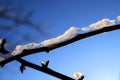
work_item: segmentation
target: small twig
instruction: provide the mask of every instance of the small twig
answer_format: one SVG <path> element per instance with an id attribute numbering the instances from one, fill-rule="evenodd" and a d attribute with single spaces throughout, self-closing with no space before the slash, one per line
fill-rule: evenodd
<path id="1" fill-rule="evenodd" d="M 24 65 L 30 67 L 39 71 L 41 71 L 50 75 L 58 78 L 64 80 L 75 80 L 72 78 L 67 76 L 52 70 L 52 69 L 42 67 L 35 64 L 34 64 L 22 59 L 17 59 L 17 61 L 18 61 Z"/>
<path id="2" fill-rule="evenodd" d="M 23 59 L 19 58 L 20 59 L 16 59 L 17 61 L 21 63 L 20 70 L 23 74 L 24 69 L 25 71 L 25 66 L 26 66 L 30 67 L 39 71 L 41 71 L 45 73 L 53 76 L 63 80 L 75 80 L 67 76 L 52 70 L 47 67 L 49 62 L 49 61 L 44 62 L 42 67 L 27 61 Z M 3 39 L 1 44 L 0 45 L 2 48 L 0 48 L 1 51 L 0 52 L 3 53 L 3 49 L 2 51 L 3 48 L 6 52 L 11 53 L 5 49 L 5 44 L 8 42 L 4 39 Z"/>
<path id="3" fill-rule="evenodd" d="M 10 53 L 5 49 L 6 42 L 7 43 L 6 39 L 3 39 L 0 45 L 0 52 L 4 54 Z"/>

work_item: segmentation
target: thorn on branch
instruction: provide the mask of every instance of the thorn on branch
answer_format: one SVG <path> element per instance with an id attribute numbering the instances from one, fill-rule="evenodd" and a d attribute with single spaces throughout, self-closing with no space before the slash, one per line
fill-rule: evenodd
<path id="1" fill-rule="evenodd" d="M 21 74 L 22 73 L 26 70 L 26 66 L 22 64 L 21 63 L 20 70 Z"/>
<path id="2" fill-rule="evenodd" d="M 49 63 L 49 59 L 48 61 L 42 61 L 41 64 L 43 68 L 47 68 Z"/>

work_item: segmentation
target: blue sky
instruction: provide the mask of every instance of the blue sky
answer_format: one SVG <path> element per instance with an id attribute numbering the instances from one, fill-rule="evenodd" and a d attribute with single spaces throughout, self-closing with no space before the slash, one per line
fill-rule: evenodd
<path id="1" fill-rule="evenodd" d="M 44 52 L 31 55 L 24 57 L 25 59 L 35 63 L 39 65 L 42 60 L 50 60 L 49 68 L 50 68 L 59 72 L 67 75 L 71 77 L 73 77 L 73 72 L 78 71 L 84 74 L 85 75 L 85 79 L 83 80 L 120 80 L 120 66 L 119 61 L 120 63 L 119 55 L 120 57 L 119 44 L 120 46 L 119 39 L 120 41 L 119 34 L 120 34 L 119 30 L 118 30 L 107 33 L 101 34 L 84 39 L 65 46 L 52 51 L 48 54 Z M 17 6 L 22 4 L 25 8 L 27 11 L 32 10 L 34 11 L 34 15 L 32 18 L 33 21 L 39 21 L 41 25 L 42 24 L 47 26 L 49 26 L 44 28 L 48 34 L 49 35 L 44 38 L 40 38 L 35 41 L 40 41 L 51 38 L 55 37 L 65 32 L 69 27 L 74 26 L 81 28 L 83 27 L 87 27 L 87 26 L 104 18 L 114 19 L 117 17 L 116 16 L 120 15 L 120 0 L 25 0 L 27 1 L 19 0 L 13 0 L 13 4 Z M 19 69 L 20 63 L 19 63 L 15 61 L 8 63 L 5 67 L 1 68 L 0 67 L 0 71 L 1 77 L 0 75 L 0 80 L 9 80 L 7 79 L 14 80 L 59 80 L 59 79 L 35 70 L 30 68 L 26 68 L 28 69 L 22 75 L 19 71 Z M 23 27 L 22 30 L 26 30 L 27 29 Z M 31 35 L 34 33 L 27 33 Z M 38 35 L 36 32 L 34 35 Z M 82 31 L 79 32 L 82 33 Z M 19 34 L 16 35 L 19 36 Z"/>

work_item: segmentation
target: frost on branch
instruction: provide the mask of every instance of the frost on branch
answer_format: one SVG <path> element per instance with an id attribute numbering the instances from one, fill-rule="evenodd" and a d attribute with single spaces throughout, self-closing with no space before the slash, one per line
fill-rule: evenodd
<path id="1" fill-rule="evenodd" d="M 103 19 L 97 22 L 92 24 L 87 27 L 82 28 L 80 29 L 84 32 L 87 32 L 96 30 L 106 27 L 110 26 L 115 25 L 116 20 L 110 20 L 106 18 L 104 19 Z"/>

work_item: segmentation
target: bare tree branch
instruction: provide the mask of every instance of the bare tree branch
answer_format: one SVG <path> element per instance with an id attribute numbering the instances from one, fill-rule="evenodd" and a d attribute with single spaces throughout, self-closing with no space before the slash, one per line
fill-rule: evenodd
<path id="1" fill-rule="evenodd" d="M 62 74 L 52 70 L 53 69 L 47 68 L 45 68 L 37 65 L 29 62 L 22 59 L 17 59 L 17 61 L 18 61 L 24 65 L 30 67 L 39 71 L 41 71 L 48 74 L 58 78 L 62 80 L 74 80 L 74 79 Z"/>
<path id="2" fill-rule="evenodd" d="M 48 52 L 55 49 L 69 44 L 82 39 L 92 36 L 105 32 L 113 31 L 114 30 L 120 29 L 120 25 L 113 25 L 115 26 L 105 27 L 101 29 L 86 33 L 77 35 L 77 36 L 71 39 L 61 43 L 53 45 L 53 46 L 42 47 L 40 48 L 27 50 L 23 50 L 23 52 L 22 53 L 15 56 L 9 58 L 0 62 L 1 67 L 2 66 L 9 62 L 19 58 L 25 56 L 36 53 L 41 52 L 45 52 L 43 51 Z"/>
<path id="3" fill-rule="evenodd" d="M 74 79 L 65 75 L 52 70 L 47 67 L 49 62 L 48 60 L 46 63 L 42 63 L 44 64 L 42 67 L 27 61 L 23 59 L 19 58 L 20 59 L 16 59 L 17 61 L 21 63 L 20 70 L 22 74 L 25 69 L 25 65 L 26 66 L 30 67 L 39 71 L 41 71 L 45 73 L 60 79 L 65 80 L 74 80 Z M 3 39 L 0 44 L 1 48 L 0 47 L 0 52 L 4 54 L 11 53 L 5 49 L 5 44 L 8 42 L 4 39 Z M 6 52 L 8 53 L 5 53 Z"/>

